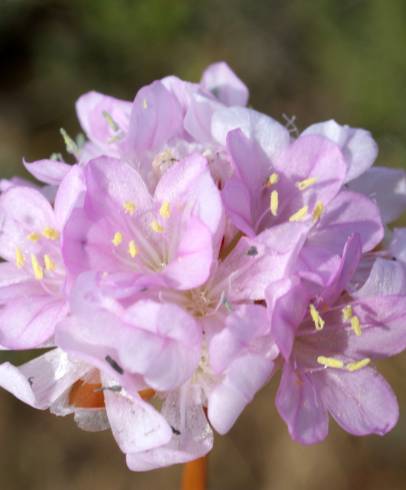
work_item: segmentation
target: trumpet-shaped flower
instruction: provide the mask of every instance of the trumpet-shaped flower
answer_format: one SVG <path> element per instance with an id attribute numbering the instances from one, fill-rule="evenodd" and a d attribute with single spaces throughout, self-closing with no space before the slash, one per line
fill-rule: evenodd
<path id="1" fill-rule="evenodd" d="M 55 326 L 67 313 L 65 294 L 65 269 L 61 255 L 60 240 L 61 222 L 58 215 L 43 195 L 37 190 L 22 186 L 16 186 L 3 193 L 0 198 L 0 254 L 5 261 L 0 266 L 1 281 L 0 288 L 0 343 L 8 348 L 17 349 L 38 347 L 52 338 Z"/>
<path id="2" fill-rule="evenodd" d="M 339 274 L 335 274 L 326 288 L 311 293 L 298 278 L 287 279 L 293 286 L 286 290 L 286 284 L 274 285 L 268 292 L 268 304 L 272 312 L 275 339 L 286 357 L 276 402 L 278 411 L 287 424 L 292 438 L 307 445 L 323 440 L 328 432 L 328 412 L 346 430 L 354 435 L 385 434 L 395 425 L 398 415 L 398 408 L 395 396 L 389 386 L 373 367 L 373 360 L 397 354 L 406 348 L 406 336 L 404 326 L 406 318 L 405 295 L 378 294 L 374 296 L 353 298 L 342 293 L 357 268 L 360 258 L 360 240 L 356 235 L 349 238 L 344 250 Z M 294 313 L 286 310 L 293 295 L 298 306 Z M 287 292 L 282 295 L 283 287 Z"/>

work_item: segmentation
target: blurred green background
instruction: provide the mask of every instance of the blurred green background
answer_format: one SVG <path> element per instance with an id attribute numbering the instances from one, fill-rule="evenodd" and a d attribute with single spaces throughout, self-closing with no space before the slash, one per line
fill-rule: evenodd
<path id="1" fill-rule="evenodd" d="M 20 158 L 34 160 L 64 149 L 58 130 L 64 126 L 72 135 L 79 131 L 74 111 L 74 102 L 81 93 L 93 89 L 129 99 L 133 98 L 138 87 L 171 73 L 196 81 L 207 64 L 222 59 L 227 61 L 250 88 L 252 106 L 283 121 L 282 114 L 295 115 L 300 129 L 313 122 L 333 118 L 340 122 L 371 129 L 380 146 L 379 164 L 401 167 L 406 165 L 406 2 L 401 0 L 210 0 L 199 2 L 181 0 L 0 0 L 0 175 L 7 178 L 15 174 L 24 175 Z M 406 358 L 401 356 L 383 364 L 383 370 L 398 394 L 401 410 L 401 419 L 396 429 L 386 437 L 353 438 L 332 425 L 331 435 L 323 445 L 306 448 L 291 442 L 273 406 L 275 385 L 265 388 L 246 411 L 230 434 L 217 440 L 210 462 L 210 490 L 325 490 L 383 490 L 406 489 Z M 109 433 L 89 434 L 79 431 L 70 418 L 60 419 L 26 407 L 2 391 L 0 397 L 0 490 L 124 490 L 177 489 L 180 469 L 176 467 L 144 474 L 132 474 L 126 469 L 124 460 Z"/>

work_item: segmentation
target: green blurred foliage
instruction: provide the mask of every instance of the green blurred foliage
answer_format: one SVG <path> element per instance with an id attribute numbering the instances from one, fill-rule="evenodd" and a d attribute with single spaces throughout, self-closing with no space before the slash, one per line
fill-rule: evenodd
<path id="1" fill-rule="evenodd" d="M 406 159 L 406 128 L 404 88 L 406 81 L 406 59 L 402 47 L 406 45 L 406 3 L 402 0 L 290 0 L 208 0 L 204 2 L 181 0 L 0 0 L 0 50 L 2 73 L 0 84 L 1 128 L 19 143 L 12 147 L 11 141 L 0 150 L 0 163 L 3 176 L 16 173 L 22 154 L 33 160 L 61 148 L 57 130 L 61 125 L 78 131 L 73 104 L 81 93 L 93 89 L 131 99 L 141 85 L 170 73 L 197 80 L 206 64 L 221 59 L 226 59 L 251 89 L 251 104 L 281 119 L 283 113 L 296 114 L 300 128 L 314 121 L 334 118 L 341 122 L 369 128 L 380 142 L 382 161 L 393 166 L 404 166 Z"/>
<path id="2" fill-rule="evenodd" d="M 84 92 L 93 89 L 131 100 L 142 84 L 172 73 L 187 79 L 198 80 L 204 67 L 217 60 L 225 59 L 250 88 L 252 106 L 283 121 L 283 114 L 296 115 L 299 129 L 317 121 L 333 118 L 340 122 L 371 129 L 380 147 L 379 163 L 406 168 L 406 55 L 406 2 L 401 0 L 208 0 L 201 2 L 183 0 L 0 0 L 0 176 L 25 175 L 21 163 L 22 156 L 32 161 L 64 149 L 58 128 L 65 127 L 72 135 L 79 131 L 73 103 Z M 280 421 L 272 423 L 277 417 L 269 389 L 264 390 L 229 436 L 219 440 L 212 459 L 213 489 L 324 489 L 327 484 L 330 490 L 361 488 L 392 490 L 405 488 L 404 460 L 406 423 L 404 383 L 405 362 L 401 360 L 383 366 L 400 397 L 402 416 L 399 427 L 384 440 L 371 439 L 357 440 L 335 430 L 323 446 L 303 448 L 292 443 Z M 5 393 L 0 393 L 1 488 L 7 490 L 88 489 L 175 488 L 177 469 L 145 475 L 132 475 L 125 470 L 121 455 L 108 435 L 87 435 L 75 430 L 72 421 L 55 419 L 47 414 L 40 415 L 24 407 Z M 20 364 L 36 353 L 21 353 L 17 356 L 1 355 Z M 48 461 L 45 480 L 40 469 Z"/>

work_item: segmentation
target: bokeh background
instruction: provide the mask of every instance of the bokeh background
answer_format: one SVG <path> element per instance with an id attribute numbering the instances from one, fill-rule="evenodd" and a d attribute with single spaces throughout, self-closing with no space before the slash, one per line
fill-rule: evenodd
<path id="1" fill-rule="evenodd" d="M 0 0 L 0 176 L 24 175 L 20 158 L 33 160 L 64 150 L 58 129 L 63 126 L 72 135 L 80 130 L 74 114 L 74 102 L 81 93 L 93 89 L 129 99 L 133 98 L 138 88 L 152 80 L 172 73 L 187 79 L 198 80 L 204 67 L 214 61 L 225 59 L 251 88 L 251 105 L 283 121 L 283 114 L 296 117 L 297 126 L 302 129 L 312 122 L 332 118 L 342 123 L 369 128 L 380 145 L 379 164 L 406 168 L 406 1 L 397 0 L 208 0 L 197 2 L 180 0 Z M 303 447 L 292 442 L 273 405 L 276 381 L 262 391 L 245 412 L 229 435 L 217 439 L 210 460 L 210 490 L 360 490 L 400 490 L 406 488 L 406 354 L 383 364 L 382 369 L 398 394 L 401 412 L 400 422 L 389 436 L 357 439 L 332 426 L 329 438 L 323 445 Z M 90 434 L 79 431 L 71 418 L 62 419 L 28 408 L 4 392 L 0 392 L 0 490 L 125 490 L 178 489 L 180 467 L 133 475 L 126 469 L 124 459 L 109 433 Z M 0 360 L 10 359 L 10 354 L 0 354 Z M 14 355 L 13 360 L 20 363 L 22 355 Z"/>

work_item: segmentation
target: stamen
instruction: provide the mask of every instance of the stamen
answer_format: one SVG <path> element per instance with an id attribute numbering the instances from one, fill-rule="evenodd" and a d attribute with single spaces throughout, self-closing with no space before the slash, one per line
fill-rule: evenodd
<path id="1" fill-rule="evenodd" d="M 108 111 L 103 111 L 102 114 L 110 128 L 115 132 L 119 131 L 120 127 L 119 126 Z"/>
<path id="2" fill-rule="evenodd" d="M 59 231 L 53 228 L 49 227 L 44 229 L 42 234 L 43 234 L 44 237 L 50 240 L 55 240 L 59 239 L 60 235 Z"/>
<path id="3" fill-rule="evenodd" d="M 130 201 L 127 201 L 123 203 L 123 208 L 125 212 L 125 214 L 133 215 L 135 213 L 136 207 L 134 203 Z"/>
<path id="4" fill-rule="evenodd" d="M 27 234 L 27 239 L 31 241 L 36 242 L 40 240 L 40 236 L 39 233 L 35 232 L 33 232 L 28 235 Z"/>
<path id="5" fill-rule="evenodd" d="M 279 175 L 275 172 L 269 176 L 269 177 L 266 184 L 267 186 L 268 187 L 269 187 L 279 182 Z"/>
<path id="6" fill-rule="evenodd" d="M 154 232 L 158 233 L 162 233 L 164 230 L 164 228 L 157 222 L 159 221 L 154 220 L 150 223 L 150 227 Z"/>
<path id="7" fill-rule="evenodd" d="M 341 360 L 329 357 L 322 356 L 318 356 L 317 358 L 317 362 L 323 366 L 333 368 L 340 369 L 344 367 L 344 364 Z"/>
<path id="8" fill-rule="evenodd" d="M 353 316 L 352 307 L 351 305 L 346 305 L 342 310 L 342 319 L 343 321 L 347 321 L 351 320 L 352 316 Z"/>
<path id="9" fill-rule="evenodd" d="M 351 322 L 351 326 L 356 336 L 361 336 L 362 333 L 360 321 L 358 317 L 356 316 L 352 316 L 350 320 Z"/>
<path id="10" fill-rule="evenodd" d="M 34 274 L 36 280 L 42 280 L 44 276 L 43 268 L 41 266 L 36 256 L 37 255 L 31 254 L 31 261 L 32 267 Z"/>
<path id="11" fill-rule="evenodd" d="M 166 219 L 168 219 L 170 216 L 171 215 L 169 202 L 168 201 L 164 201 L 161 206 L 159 212 L 162 217 Z"/>
<path id="12" fill-rule="evenodd" d="M 143 102 L 143 108 L 145 111 L 148 107 L 148 103 L 147 99 L 144 99 Z"/>
<path id="13" fill-rule="evenodd" d="M 114 246 L 118 247 L 122 242 L 123 240 L 123 236 L 121 232 L 116 232 L 114 235 L 112 242 Z"/>
<path id="14" fill-rule="evenodd" d="M 68 134 L 63 128 L 60 128 L 60 132 L 64 140 L 66 147 L 66 151 L 69 153 L 73 154 L 77 153 L 78 149 L 78 145 L 76 143 Z"/>
<path id="15" fill-rule="evenodd" d="M 47 271 L 55 271 L 56 269 L 56 264 L 48 254 L 45 254 L 44 257 L 44 261 L 45 267 Z"/>
<path id="16" fill-rule="evenodd" d="M 289 220 L 291 222 L 295 222 L 302 221 L 306 216 L 308 212 L 308 207 L 309 206 L 305 205 L 290 217 Z"/>
<path id="17" fill-rule="evenodd" d="M 25 263 L 25 258 L 21 250 L 22 249 L 16 248 L 15 257 L 15 258 L 16 267 L 19 269 L 23 268 Z"/>
<path id="18" fill-rule="evenodd" d="M 318 201 L 315 206 L 313 210 L 312 216 L 313 222 L 317 222 L 320 218 L 322 214 L 324 211 L 324 204 L 320 201 Z"/>
<path id="19" fill-rule="evenodd" d="M 314 305 L 310 304 L 309 306 L 310 314 L 315 326 L 316 330 L 322 330 L 325 324 L 325 322 Z"/>
<path id="20" fill-rule="evenodd" d="M 271 192 L 270 201 L 270 207 L 271 213 L 273 216 L 277 216 L 278 211 L 279 199 L 278 191 L 274 190 Z"/>
<path id="21" fill-rule="evenodd" d="M 128 252 L 132 258 L 135 258 L 138 253 L 138 249 L 137 248 L 134 240 L 131 240 L 128 245 Z"/>
<path id="22" fill-rule="evenodd" d="M 350 363 L 345 366 L 348 371 L 353 372 L 361 369 L 365 367 L 370 363 L 371 359 L 369 358 L 364 358 L 362 360 Z"/>
<path id="23" fill-rule="evenodd" d="M 152 162 L 152 166 L 153 170 L 161 175 L 167 170 L 167 169 L 171 167 L 176 160 L 176 159 L 170 149 L 167 148 L 157 155 L 155 157 Z"/>
<path id="24" fill-rule="evenodd" d="M 313 177 L 311 177 L 306 179 L 305 179 L 297 183 L 296 182 L 296 186 L 300 191 L 304 191 L 305 190 L 316 183 L 317 179 Z"/>

